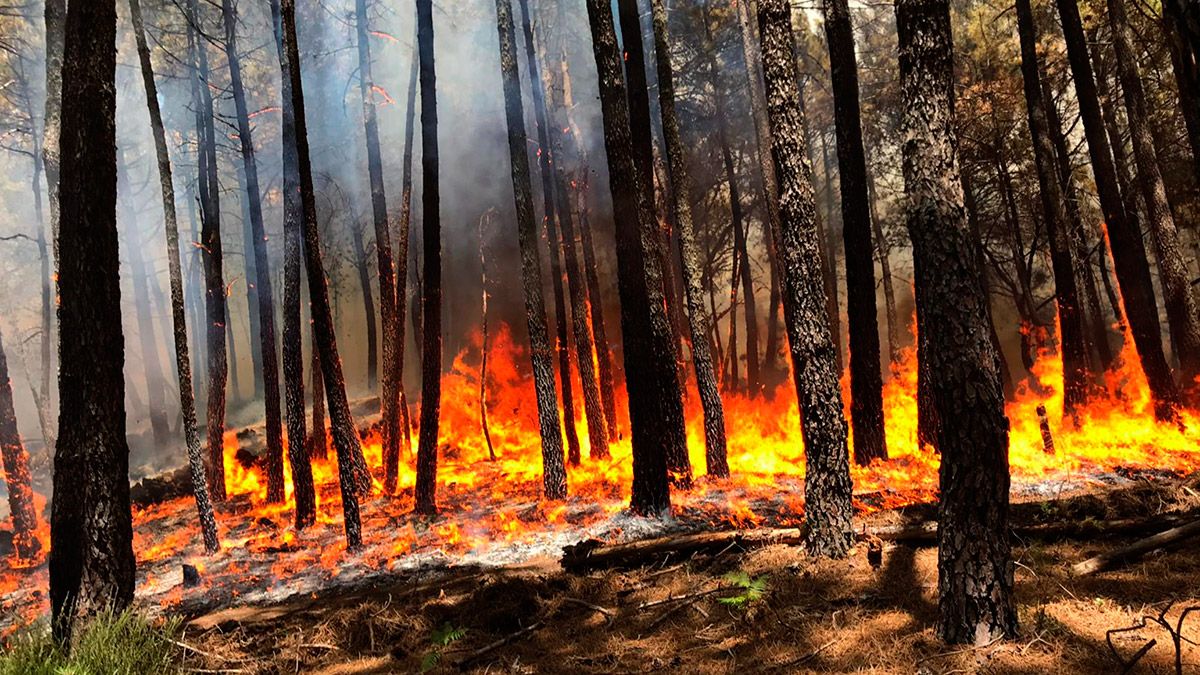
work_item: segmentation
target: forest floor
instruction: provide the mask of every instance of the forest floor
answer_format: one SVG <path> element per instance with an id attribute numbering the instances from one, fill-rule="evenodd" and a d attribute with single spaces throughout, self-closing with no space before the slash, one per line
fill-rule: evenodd
<path id="1" fill-rule="evenodd" d="M 1014 551 L 1020 636 L 979 648 L 950 648 L 937 641 L 937 551 L 931 546 L 885 545 L 880 566 L 871 566 L 863 544 L 842 561 L 812 560 L 800 548 L 776 545 L 754 550 L 663 561 L 632 569 L 568 573 L 549 557 L 502 569 L 450 568 L 364 589 L 315 595 L 278 605 L 234 607 L 190 619 L 182 637 L 187 667 L 202 672 L 275 673 L 405 673 L 409 672 L 626 673 L 664 671 L 693 673 L 802 672 L 952 673 L 1118 673 L 1148 645 L 1131 672 L 1175 673 L 1176 650 L 1171 633 L 1149 618 L 1164 616 L 1174 628 L 1185 609 L 1200 604 L 1200 557 L 1195 543 L 1149 556 L 1109 572 L 1083 577 L 1072 576 L 1071 564 L 1127 544 L 1134 536 L 1076 541 L 1016 541 Z M 1111 519 L 1196 510 L 1200 502 L 1193 480 L 1146 481 L 1130 488 L 1094 492 L 1064 501 L 1027 502 L 1013 506 L 1036 521 L 1055 522 Z M 1200 673 L 1200 629 L 1200 613 L 1182 623 L 1182 672 Z M 930 515 L 928 506 L 873 516 L 871 522 L 902 523 Z M 1110 635 L 1108 631 L 1140 625 L 1144 627 Z"/>

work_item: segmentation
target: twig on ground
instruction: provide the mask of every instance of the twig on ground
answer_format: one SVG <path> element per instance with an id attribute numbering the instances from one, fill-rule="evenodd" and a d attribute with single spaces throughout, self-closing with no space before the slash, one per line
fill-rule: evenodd
<path id="1" fill-rule="evenodd" d="M 530 625 L 491 643 L 471 653 L 462 659 L 457 663 L 457 667 L 461 670 L 466 670 L 475 662 L 496 650 L 513 642 L 537 630 L 543 626 L 545 622 L 544 620 L 538 620 Z"/>
<path id="2" fill-rule="evenodd" d="M 563 601 L 567 603 L 578 605 L 592 610 L 606 617 L 608 623 L 611 624 L 616 613 L 612 610 L 583 600 L 578 598 L 570 597 L 564 597 Z"/>

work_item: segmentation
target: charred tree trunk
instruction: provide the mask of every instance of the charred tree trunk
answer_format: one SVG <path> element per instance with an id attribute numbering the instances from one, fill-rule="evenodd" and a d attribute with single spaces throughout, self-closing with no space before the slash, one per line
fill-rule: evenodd
<path id="1" fill-rule="evenodd" d="M 1056 0 L 1063 28 L 1067 51 L 1097 187 L 1125 311 L 1143 369 L 1155 400 L 1156 414 L 1160 419 L 1173 418 L 1179 401 L 1178 393 L 1163 352 L 1157 305 L 1143 241 L 1134 216 L 1123 201 L 1110 144 L 1106 132 L 1077 0 Z"/>
<path id="2" fill-rule="evenodd" d="M 276 347 L 274 298 L 262 209 L 257 167 L 248 110 L 237 49 L 236 17 L 231 0 L 221 0 L 225 29 L 225 45 L 238 124 L 238 134 L 241 146 L 253 248 L 244 252 L 248 258 L 253 254 L 255 275 L 253 283 L 257 298 L 257 307 L 251 307 L 252 314 L 257 311 L 261 373 L 256 373 L 256 393 L 260 390 L 257 382 L 262 381 L 266 422 L 268 488 L 267 499 L 269 503 L 283 503 L 285 494 L 283 470 L 284 466 L 283 436 L 279 386 L 279 367 Z"/>
<path id="3" fill-rule="evenodd" d="M 887 459 L 887 444 L 884 429 L 881 368 L 871 226 L 871 205 L 862 135 L 855 39 L 847 0 L 827 0 L 824 4 L 825 28 L 830 59 L 834 102 L 844 241 L 846 256 L 848 323 L 850 355 L 851 413 L 854 459 L 857 464 L 865 465 L 876 459 Z"/>
<path id="4" fill-rule="evenodd" d="M 662 275 L 655 252 L 658 233 L 646 188 L 648 165 L 636 166 L 631 125 L 644 125 L 643 136 L 649 140 L 648 94 L 643 86 L 640 94 L 632 91 L 638 70 L 644 86 L 644 58 L 639 49 L 636 60 L 629 54 L 630 94 L 638 103 L 633 118 L 622 76 L 622 61 L 609 2 L 602 0 L 586 1 L 598 73 L 606 152 L 609 164 L 616 229 L 619 289 L 626 378 L 632 431 L 633 461 L 632 510 L 639 514 L 660 516 L 670 509 L 668 457 L 686 455 L 686 436 L 671 332 L 662 297 Z M 640 44 L 626 42 L 626 51 Z"/>
<path id="5" fill-rule="evenodd" d="M 1194 3 L 1188 3 L 1183 0 L 1168 0 L 1162 3 L 1162 19 L 1164 31 L 1171 54 L 1173 72 L 1192 157 L 1195 176 L 1200 181 L 1200 12 Z"/>
<path id="6" fill-rule="evenodd" d="M 656 355 L 655 365 L 663 370 L 656 376 L 660 387 L 658 409 L 669 434 L 660 445 L 665 451 L 668 474 L 671 483 L 678 487 L 690 487 L 692 475 L 683 416 L 682 395 L 676 350 L 679 340 L 670 320 L 667 289 L 671 283 L 667 261 L 660 253 L 661 232 L 654 217 L 653 156 L 653 140 L 644 46 L 637 0 L 618 0 L 617 7 L 622 46 L 624 51 L 630 140 L 633 164 L 632 184 L 642 191 L 646 204 L 645 221 L 639 218 L 645 255 L 644 262 L 647 297 L 651 302 L 652 353 Z M 663 308 L 663 344 L 658 344 L 658 311 Z M 647 494 L 655 490 L 648 481 L 645 485 Z M 635 469 L 634 492 L 639 490 Z"/>
<path id="7" fill-rule="evenodd" d="M 256 285 L 257 273 L 256 262 L 253 255 L 254 243 L 253 229 L 251 225 L 249 191 L 247 185 L 246 174 L 242 166 L 237 167 L 237 179 L 240 196 L 238 200 L 241 211 L 241 226 L 243 237 L 242 248 L 243 268 L 246 290 L 247 329 L 251 360 L 252 388 L 251 400 L 257 400 L 262 397 L 264 384 L 262 379 L 261 328 L 260 318 L 258 312 L 259 304 L 258 289 Z M 235 364 L 237 359 L 231 359 Z"/>
<path id="8" fill-rule="evenodd" d="M 438 436 L 440 412 L 442 342 L 441 328 L 442 278 L 437 100 L 432 9 L 432 0 L 416 0 L 420 65 L 423 191 L 423 273 L 422 286 L 423 334 L 421 420 L 418 447 L 415 499 L 415 512 L 432 516 L 438 510 L 436 504 Z"/>
<path id="9" fill-rule="evenodd" d="M 1107 5 L 1118 74 L 1123 92 L 1137 173 L 1137 180 L 1147 211 L 1148 225 L 1153 238 L 1170 330 L 1180 363 L 1183 384 L 1191 393 L 1196 387 L 1195 380 L 1200 374 L 1200 316 L 1195 295 L 1162 179 L 1149 126 L 1149 112 L 1137 65 L 1123 0 L 1108 0 Z"/>
<path id="10" fill-rule="evenodd" d="M 897 366 L 902 349 L 903 339 L 903 327 L 898 316 L 890 256 L 890 246 L 885 237 L 876 209 L 877 194 L 873 177 L 868 171 L 868 198 L 870 202 L 870 218 L 876 251 L 880 264 L 881 277 L 884 293 L 888 330 L 889 364 L 893 369 Z"/>
<path id="11" fill-rule="evenodd" d="M 0 465 L 3 469 L 3 478 L 7 488 L 16 554 L 19 559 L 34 562 L 41 550 L 41 542 L 36 538 L 37 516 L 33 495 L 28 454 L 20 438 L 14 407 L 14 400 L 2 338 L 0 336 Z"/>
<path id="12" fill-rule="evenodd" d="M 62 79 L 63 99 L 61 145 L 63 164 L 59 194 L 62 206 L 58 236 L 60 356 L 60 434 L 55 454 L 49 570 L 53 633 L 61 646 L 69 646 L 74 620 L 104 611 L 121 611 L 133 601 L 135 574 L 126 431 L 123 334 L 116 213 L 117 188 L 116 147 L 116 9 L 114 0 L 72 3 L 67 14 Z"/>
<path id="13" fill-rule="evenodd" d="M 1034 25 L 1030 0 L 1017 0 L 1016 8 L 1021 56 L 1021 67 L 1029 128 L 1031 136 L 1055 284 L 1055 296 L 1058 308 L 1060 349 L 1063 371 L 1063 414 L 1072 418 L 1087 399 L 1090 389 L 1087 346 L 1076 281 L 1073 245 L 1063 187 L 1057 165 L 1047 117 L 1036 48 L 1037 32 Z"/>
<path id="14" fill-rule="evenodd" d="M 282 145 L 284 233 L 284 290 L 282 356 L 287 424 L 288 458 L 291 471 L 296 506 L 295 525 L 298 530 L 314 524 L 316 519 L 315 490 L 306 433 L 303 354 L 301 319 L 301 259 L 303 216 L 296 137 L 295 115 L 292 107 L 290 61 L 284 44 L 280 0 L 270 0 L 277 52 L 281 71 Z"/>
<path id="15" fill-rule="evenodd" d="M 830 322 L 834 345 L 836 349 L 838 372 L 844 372 L 843 342 L 841 334 L 840 311 L 841 305 L 837 269 L 837 248 L 834 230 L 835 215 L 834 208 L 834 173 L 831 165 L 828 145 L 825 135 L 822 131 L 818 136 L 821 147 L 821 156 L 825 181 L 825 216 L 824 227 L 822 233 L 823 257 L 825 261 L 825 286 L 827 290 L 827 310 L 831 318 Z"/>
<path id="16" fill-rule="evenodd" d="M 609 442 L 615 442 L 619 437 L 619 430 L 615 394 L 615 386 L 613 370 L 613 359 L 607 336 L 607 331 L 603 308 L 603 297 L 601 293 L 590 220 L 586 195 L 591 186 L 585 180 L 580 184 L 580 205 L 578 209 L 583 259 L 584 275 L 587 284 L 592 333 L 594 337 L 599 379 L 600 394 L 604 410 Z M 586 165 L 579 167 L 579 175 L 586 176 L 587 170 Z"/>
<path id="17" fill-rule="evenodd" d="M 691 207 L 692 182 L 688 170 L 676 107 L 676 99 L 667 13 L 663 0 L 651 0 L 660 106 L 668 163 L 674 219 L 679 233 L 680 254 L 690 336 L 693 367 L 703 410 L 706 454 L 706 471 L 710 475 L 722 478 L 729 476 L 727 456 L 724 413 L 708 337 L 713 319 L 704 303 L 703 276 Z"/>
<path id="18" fill-rule="evenodd" d="M 197 424 L 186 320 L 182 275 L 182 265 L 172 172 L 162 115 L 158 100 L 157 88 L 139 0 L 130 0 L 131 17 L 136 41 L 154 142 L 161 188 L 168 262 L 174 342 L 180 399 L 180 410 L 194 496 L 206 551 L 211 554 L 219 550 L 218 533 L 209 494 Z"/>
<path id="19" fill-rule="evenodd" d="M 326 397 L 319 350 L 316 346 L 315 333 L 315 328 L 311 333 L 312 342 L 310 371 L 311 375 L 312 403 L 311 432 L 307 441 L 309 457 L 313 459 L 328 459 L 328 438 L 326 404 Z"/>
<path id="20" fill-rule="evenodd" d="M 405 362 L 406 336 L 405 320 L 409 307 L 408 285 L 410 254 L 413 152 L 417 85 L 419 78 L 419 51 L 414 40 L 406 103 L 405 136 L 403 153 L 401 210 L 394 235 L 396 245 L 395 260 L 395 314 L 396 330 L 393 336 L 395 372 L 393 376 L 399 400 L 398 409 L 400 419 L 397 424 L 403 451 L 406 455 L 411 453 L 411 423 L 403 375 Z M 398 476 L 399 452 L 393 465 L 385 461 L 385 489 L 390 495 L 395 489 L 395 478 L 389 485 L 387 476 Z M 412 316 L 418 316 L 415 310 Z"/>
<path id="21" fill-rule="evenodd" d="M 768 116 L 770 121 L 774 165 L 779 179 L 780 224 L 777 241 L 783 275 L 785 320 L 791 352 L 794 382 L 800 403 L 806 463 L 805 498 L 806 546 L 811 554 L 839 558 L 845 556 L 853 541 L 851 491 L 846 422 L 844 416 L 831 334 L 825 309 L 823 283 L 821 279 L 811 169 L 807 161 L 804 122 L 793 52 L 794 41 L 790 19 L 790 9 L 786 0 L 758 0 L 758 15 Z"/>
<path id="22" fill-rule="evenodd" d="M 374 85 L 367 13 L 367 0 L 355 0 L 360 92 L 362 102 L 379 283 L 383 370 L 380 382 L 380 400 L 385 488 L 389 494 L 395 490 L 400 450 L 398 377 L 402 371 L 397 362 L 398 347 L 396 343 L 402 321 L 397 318 L 397 278 L 395 274 L 386 192 L 384 182 L 378 123 L 373 89 Z"/>
<path id="23" fill-rule="evenodd" d="M 206 47 L 202 37 L 197 35 L 200 17 L 198 0 L 190 0 L 188 5 L 189 45 L 194 51 L 196 72 L 194 95 L 199 143 L 199 185 L 201 208 L 201 248 L 204 268 L 206 329 L 208 366 L 207 440 L 206 470 L 211 495 L 214 501 L 223 502 L 226 498 L 223 450 L 223 440 L 226 406 L 226 391 L 229 375 L 226 334 L 228 315 L 223 270 L 223 252 L 220 229 L 220 212 L 215 141 L 213 101 L 208 81 L 209 75 Z"/>
<path id="24" fill-rule="evenodd" d="M 511 0 L 496 0 L 501 72 L 504 88 L 505 107 L 522 270 L 523 288 L 542 449 L 544 495 L 550 499 L 563 499 L 567 493 L 566 475 L 553 363 L 545 311 L 539 241 L 535 222 L 527 144 Z M 531 79 L 537 77 L 536 72 L 530 72 Z"/>
<path id="25" fill-rule="evenodd" d="M 939 636 L 948 643 L 986 643 L 995 638 L 1015 635 L 1017 622 L 1008 531 L 1008 430 L 997 358 L 988 335 L 986 302 L 965 217 L 958 165 L 954 116 L 952 44 L 949 7 L 945 0 L 899 0 L 896 9 L 903 102 L 903 170 L 908 201 L 908 226 L 915 250 L 917 303 L 925 309 L 922 332 L 927 335 L 930 380 L 941 419 L 937 438 L 941 452 L 939 522 Z M 976 393 L 964 398 L 963 391 Z"/>
<path id="26" fill-rule="evenodd" d="M 341 363 L 338 356 L 334 326 L 321 254 L 307 132 L 299 53 L 296 30 L 294 0 L 283 0 L 281 6 L 284 40 L 289 68 L 292 108 L 295 119 L 295 139 L 304 222 L 305 259 L 313 318 L 314 350 L 318 351 L 332 423 L 335 449 L 337 454 L 344 523 L 348 549 L 355 550 L 362 546 L 359 511 L 359 495 L 370 489 L 370 475 L 363 461 L 358 433 L 347 402 Z"/>
<path id="27" fill-rule="evenodd" d="M 368 387 L 373 390 L 378 383 L 378 363 L 379 345 L 374 296 L 371 287 L 369 263 L 363 238 L 363 223 L 351 223 L 350 232 L 354 258 L 354 267 L 358 277 L 364 315 L 367 347 L 367 365 Z"/>

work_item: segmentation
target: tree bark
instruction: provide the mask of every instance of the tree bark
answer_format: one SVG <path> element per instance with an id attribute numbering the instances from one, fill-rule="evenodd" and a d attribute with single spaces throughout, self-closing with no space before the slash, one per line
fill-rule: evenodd
<path id="1" fill-rule="evenodd" d="M 603 297 L 601 293 L 590 220 L 590 216 L 587 205 L 587 194 L 590 187 L 585 178 L 579 185 L 580 205 L 578 209 L 584 272 L 588 293 L 588 304 L 590 313 L 592 333 L 595 341 L 601 399 L 604 407 L 608 441 L 615 442 L 619 437 L 619 430 L 616 404 L 612 354 L 609 345 L 603 307 Z M 577 173 L 581 176 L 587 177 L 587 168 L 585 163 L 581 163 Z"/>
<path id="2" fill-rule="evenodd" d="M 421 421 L 418 447 L 415 509 L 417 513 L 429 515 L 436 513 L 436 483 L 439 421 L 440 413 L 442 341 L 441 329 L 442 275 L 438 139 L 438 123 L 432 0 L 416 0 L 420 65 L 423 190 L 423 253 L 424 267 L 422 283 L 423 334 Z"/>
<path id="3" fill-rule="evenodd" d="M 991 293 L 990 280 L 987 273 L 987 264 L 976 202 L 969 173 L 964 171 L 960 175 L 964 199 L 964 205 L 973 247 L 975 265 L 979 272 L 984 294 L 985 304 L 988 314 L 989 339 L 997 356 L 1005 401 L 1012 401 L 1016 393 L 1016 387 L 996 329 L 994 317 L 991 310 Z"/>
<path id="4" fill-rule="evenodd" d="M 253 250 L 243 252 L 248 258 L 253 254 L 255 275 L 253 285 L 256 291 L 257 311 L 260 345 L 261 375 L 256 374 L 256 393 L 262 380 L 266 423 L 268 489 L 267 502 L 281 504 L 284 500 L 284 457 L 279 385 L 279 367 L 276 347 L 274 298 L 262 209 L 257 167 L 245 91 L 242 80 L 240 61 L 237 51 L 236 15 L 231 0 L 221 0 L 225 29 L 225 46 L 238 124 L 238 135 L 242 153 Z"/>
<path id="5" fill-rule="evenodd" d="M 865 465 L 876 459 L 886 459 L 888 454 L 884 425 L 882 383 L 871 226 L 871 210 L 867 171 L 862 135 L 855 39 L 847 0 L 827 0 L 824 4 L 825 28 L 831 67 L 839 170 L 844 243 L 846 253 L 847 297 L 851 387 L 851 416 L 854 458 L 856 464 Z"/>
<path id="6" fill-rule="evenodd" d="M 378 367 L 379 341 L 374 299 L 371 285 L 369 263 L 363 238 L 363 224 L 356 222 L 349 226 L 354 259 L 353 263 L 358 279 L 365 321 L 364 325 L 367 345 L 367 366 L 368 388 L 374 390 L 378 382 Z"/>
<path id="7" fill-rule="evenodd" d="M 1049 243 L 1055 286 L 1055 297 L 1058 308 L 1060 352 L 1063 372 L 1063 415 L 1074 417 L 1079 406 L 1086 404 L 1090 389 L 1087 346 L 1075 272 L 1074 250 L 1065 197 L 1045 109 L 1045 103 L 1036 48 L 1037 33 L 1029 0 L 1017 0 L 1016 8 L 1021 56 L 1021 67 L 1029 130 L 1031 135 L 1040 194 Z"/>
<path id="8" fill-rule="evenodd" d="M 67 14 L 63 60 L 61 150 L 64 158 L 59 193 L 62 205 L 58 235 L 60 356 L 60 434 L 55 454 L 49 570 L 53 633 L 61 646 L 69 646 L 74 620 L 108 610 L 120 612 L 133 601 L 135 571 L 126 432 L 123 334 L 116 211 L 117 190 L 116 145 L 116 8 L 113 0 L 72 3 Z"/>
<path id="9" fill-rule="evenodd" d="M 67 7 L 67 0 L 44 0 L 45 61 L 45 109 L 43 123 L 41 148 L 43 165 L 46 177 L 55 270 L 56 278 L 59 271 L 59 239 L 60 205 L 59 194 L 60 172 L 60 132 L 62 108 L 62 75 Z"/>
<path id="10" fill-rule="evenodd" d="M 566 498 L 567 487 L 553 362 L 545 311 L 539 241 L 535 222 L 527 144 L 511 0 L 496 0 L 501 72 L 503 83 L 509 148 L 521 260 L 523 288 L 541 441 L 543 466 L 543 492 L 548 499 Z M 531 70 L 531 80 L 538 74 Z"/>
<path id="11" fill-rule="evenodd" d="M 1168 0 L 1162 3 L 1162 19 L 1164 32 L 1171 54 L 1173 74 L 1176 84 L 1178 98 L 1192 155 L 1192 165 L 1195 178 L 1200 182 L 1200 10 L 1192 3 L 1188 3 L 1183 0 Z"/>
<path id="12" fill-rule="evenodd" d="M 290 64 L 284 42 L 281 10 L 279 0 L 271 0 L 271 9 L 277 53 L 281 72 L 282 180 L 284 222 L 284 284 L 282 359 L 285 394 L 288 460 L 291 471 L 295 504 L 295 527 L 299 530 L 314 524 L 316 519 L 315 492 L 306 430 L 301 317 L 301 259 L 303 216 L 296 138 L 295 115 L 292 105 Z"/>
<path id="13" fill-rule="evenodd" d="M 851 492 L 847 432 L 819 264 L 819 253 L 810 165 L 806 157 L 805 125 L 793 52 L 794 43 L 788 0 L 758 0 L 758 19 L 768 115 L 770 121 L 773 159 L 779 182 L 780 223 L 776 244 L 782 268 L 785 321 L 791 352 L 794 383 L 800 405 L 806 464 L 805 492 L 806 546 L 810 554 L 838 558 L 845 556 L 853 541 Z"/>
<path id="14" fill-rule="evenodd" d="M 676 107 L 676 98 L 667 13 L 663 0 L 651 0 L 660 107 L 668 162 L 674 220 L 678 229 L 685 299 L 687 304 L 693 366 L 703 411 L 706 455 L 706 470 L 709 475 L 724 478 L 729 476 L 726 442 L 724 413 L 708 337 L 713 319 L 704 303 L 703 277 L 691 206 L 692 184 L 688 170 Z"/>
<path id="15" fill-rule="evenodd" d="M 826 264 L 827 311 L 830 313 L 833 341 L 837 351 L 837 363 L 839 373 L 844 371 L 843 340 L 842 340 L 840 311 L 841 305 L 837 269 L 837 246 L 834 225 L 835 220 L 833 187 L 834 175 L 831 165 L 828 145 L 824 132 L 818 134 L 820 144 L 825 183 L 825 209 L 826 217 L 822 234 Z"/>
<path id="16" fill-rule="evenodd" d="M 1148 224 L 1154 241 L 1169 326 L 1180 364 L 1184 388 L 1193 396 L 1197 387 L 1196 379 L 1200 374 L 1200 314 L 1187 265 L 1183 257 L 1178 233 L 1167 197 L 1155 152 L 1148 119 L 1149 111 L 1138 69 L 1123 0 L 1108 0 L 1107 5 L 1118 74 L 1123 92 L 1137 173 L 1137 180 L 1147 211 Z"/>
<path id="17" fill-rule="evenodd" d="M 182 265 L 172 172 L 151 57 L 139 0 L 130 0 L 129 4 L 155 147 L 161 189 L 169 275 L 174 342 L 183 432 L 186 447 L 193 493 L 206 551 L 211 554 L 219 550 L 218 533 L 209 494 L 197 424 L 186 320 L 182 275 Z"/>
<path id="18" fill-rule="evenodd" d="M 1056 0 L 1093 170 L 1125 311 L 1143 369 L 1155 401 L 1156 415 L 1161 419 L 1175 418 L 1179 395 L 1163 352 L 1157 307 L 1143 241 L 1134 216 L 1123 201 L 1112 154 L 1103 119 L 1077 0 Z"/>
<path id="19" fill-rule="evenodd" d="M 328 289 L 321 256 L 305 111 L 295 19 L 295 0 L 282 0 L 281 8 L 284 39 L 290 76 L 292 109 L 295 117 L 295 141 L 300 181 L 300 190 L 304 221 L 305 258 L 313 320 L 314 349 L 318 351 L 332 423 L 334 443 L 337 454 L 344 523 L 348 549 L 357 550 L 362 544 L 358 497 L 370 488 L 370 475 L 362 458 L 358 432 L 349 410 L 328 295 Z"/>
<path id="20" fill-rule="evenodd" d="M 328 440 L 325 387 L 322 373 L 319 349 L 316 347 L 315 328 L 310 335 L 312 340 L 310 373 L 312 394 L 311 430 L 307 443 L 309 456 L 313 459 L 328 459 Z"/>
<path id="21" fill-rule="evenodd" d="M 0 459 L 3 469 L 3 478 L 7 487 L 9 508 L 13 526 L 14 543 L 17 556 L 21 560 L 34 562 L 41 551 L 41 542 L 36 538 L 37 516 L 29 467 L 29 457 L 20 437 L 15 414 L 13 393 L 2 339 L 0 335 Z"/>
<path id="22" fill-rule="evenodd" d="M 904 328 L 898 316 L 890 256 L 890 246 L 885 237 L 876 209 L 877 194 L 874 184 L 874 178 L 868 171 L 868 198 L 870 202 L 870 218 L 876 250 L 879 259 L 881 278 L 884 291 L 886 314 L 888 329 L 889 364 L 893 369 L 897 367 L 902 349 Z"/>
<path id="23" fill-rule="evenodd" d="M 998 361 L 988 334 L 986 300 L 971 245 L 960 182 L 954 117 L 952 41 L 947 0 L 899 0 L 896 7 L 903 110 L 903 170 L 908 201 L 907 220 L 914 248 L 917 302 L 926 312 L 921 329 L 927 335 L 930 381 L 939 412 L 938 445 L 941 451 L 939 521 L 939 636 L 948 643 L 986 643 L 995 638 L 1015 635 L 1017 619 L 1013 597 L 1013 576 L 1008 535 L 1008 434 Z"/>
<path id="24" fill-rule="evenodd" d="M 604 135 L 614 209 L 624 358 L 632 436 L 633 460 L 632 511 L 642 515 L 661 516 L 670 511 L 668 457 L 686 456 L 686 435 L 671 331 L 662 296 L 663 278 L 656 252 L 658 233 L 647 188 L 649 164 L 635 164 L 633 126 L 642 126 L 639 138 L 649 141 L 648 93 L 644 86 L 644 56 L 639 48 L 641 39 L 624 45 L 629 57 L 629 100 L 622 76 L 623 62 L 618 46 L 610 4 L 605 0 L 587 0 L 587 8 L 599 83 Z M 640 92 L 636 91 L 637 81 L 643 85 Z M 645 146 L 638 153 L 648 154 Z"/>

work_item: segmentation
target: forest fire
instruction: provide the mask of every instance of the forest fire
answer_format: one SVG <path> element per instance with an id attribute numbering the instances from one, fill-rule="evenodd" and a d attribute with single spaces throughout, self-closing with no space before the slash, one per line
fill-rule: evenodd
<path id="1" fill-rule="evenodd" d="M 299 533 L 292 528 L 290 478 L 286 504 L 267 504 L 265 469 L 243 450 L 236 431 L 226 434 L 225 457 L 228 501 L 218 509 L 224 549 L 211 559 L 202 555 L 191 498 L 180 498 L 136 511 L 134 521 L 140 597 L 167 608 L 191 597 L 219 603 L 256 593 L 278 598 L 316 589 L 332 580 L 358 581 L 380 572 L 481 561 L 499 564 L 557 552 L 557 546 L 599 533 L 615 536 L 661 526 L 623 516 L 632 474 L 628 438 L 612 445 L 610 459 L 588 460 L 568 469 L 570 497 L 562 502 L 541 500 L 541 463 L 532 393 L 518 366 L 526 356 L 505 327 L 489 343 L 487 403 L 496 461 L 491 462 L 479 421 L 479 337 L 455 359 L 453 370 L 444 376 L 440 517 L 430 520 L 411 515 L 415 474 L 410 457 L 402 463 L 398 495 L 386 498 L 378 475 L 364 510 L 365 551 L 348 555 L 341 540 L 340 496 L 333 453 L 313 461 L 319 501 L 318 526 Z M 1045 352 L 1007 409 L 1012 429 L 1010 455 L 1014 494 L 1125 468 L 1184 473 L 1200 469 L 1200 424 L 1187 412 L 1178 426 L 1156 424 L 1150 395 L 1128 342 L 1120 363 L 1074 426 L 1060 421 L 1061 393 L 1060 359 Z M 749 527 L 798 523 L 803 515 L 804 452 L 794 391 L 788 383 L 767 397 L 726 394 L 731 480 L 698 479 L 693 489 L 673 494 L 674 515 L 683 526 Z M 890 459 L 851 468 L 859 512 L 893 508 L 936 497 L 939 457 L 931 448 L 916 448 L 916 361 L 911 349 L 902 356 L 884 390 Z M 7 560 L 0 581 L 0 594 L 10 630 L 45 613 L 45 600 L 34 588 L 44 587 L 45 562 Z M 697 476 L 704 474 L 703 429 L 698 401 L 688 400 L 690 458 Z M 193 564 L 203 577 L 195 596 L 181 586 L 180 562 Z M 1037 407 L 1050 410 L 1055 453 L 1045 452 Z M 364 451 L 369 465 L 380 467 L 382 447 L 375 432 L 364 435 Z M 581 439 L 588 437 L 582 415 L 576 421 Z M 40 535 L 46 551 L 48 529 L 44 520 Z"/>

